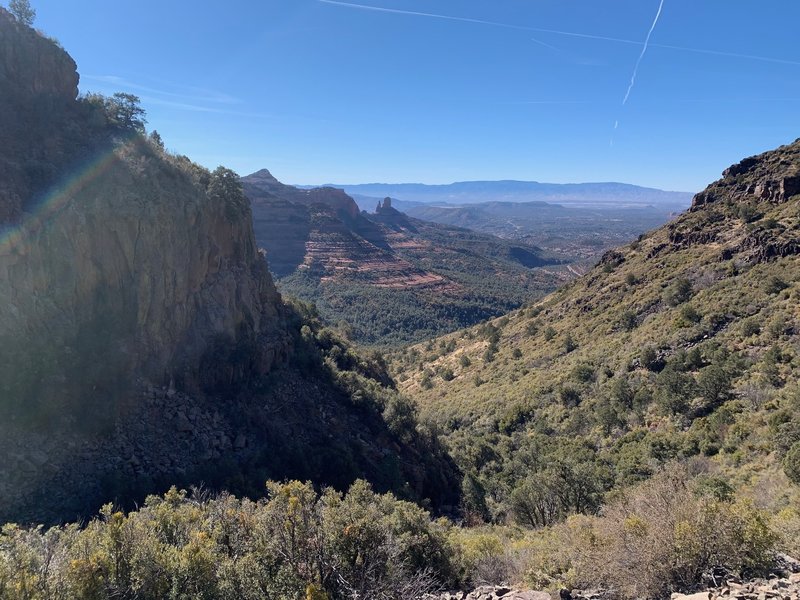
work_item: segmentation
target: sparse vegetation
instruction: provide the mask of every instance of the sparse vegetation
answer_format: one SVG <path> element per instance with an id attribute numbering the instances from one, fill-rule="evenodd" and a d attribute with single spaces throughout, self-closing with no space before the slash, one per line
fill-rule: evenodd
<path id="1" fill-rule="evenodd" d="M 485 493 L 486 519 L 495 524 L 514 522 L 527 527 L 570 518 L 570 514 L 592 510 L 560 507 L 545 518 L 530 508 L 540 501 L 549 477 L 565 455 L 578 462 L 575 469 L 593 473 L 601 502 L 612 502 L 622 490 L 646 480 L 675 461 L 709 461 L 713 473 L 731 475 L 735 494 L 756 494 L 756 483 L 741 473 L 787 473 L 770 510 L 790 509 L 796 493 L 787 486 L 794 474 L 793 444 L 800 442 L 800 418 L 795 417 L 798 379 L 794 376 L 797 313 L 792 303 L 800 270 L 794 255 L 754 259 L 758 251 L 733 245 L 721 263 L 718 246 L 683 241 L 699 231 L 701 241 L 718 228 L 738 236 L 751 236 L 734 205 L 719 205 L 708 219 L 701 211 L 687 213 L 672 225 L 644 237 L 636 247 L 623 248 L 609 273 L 600 267 L 526 310 L 526 317 L 498 328 L 499 320 L 472 330 L 495 331 L 490 364 L 473 361 L 451 384 L 433 394 L 417 388 L 413 377 L 401 384 L 402 389 L 419 400 L 422 419 L 432 419 L 441 426 L 448 446 L 463 472 L 470 472 Z M 784 226 L 794 209 L 787 205 L 753 201 L 754 209 Z M 473 358 L 486 351 L 464 336 L 452 337 L 459 342 L 454 352 Z M 410 370 L 405 356 L 395 355 L 393 369 Z M 716 485 L 713 502 L 723 502 L 731 493 Z M 785 236 L 787 230 L 775 226 L 762 235 Z M 518 369 L 517 349 L 531 368 Z M 727 515 L 729 505 L 713 505 Z M 767 248 L 774 238 L 763 238 Z M 671 247 L 670 239 L 682 240 Z"/>

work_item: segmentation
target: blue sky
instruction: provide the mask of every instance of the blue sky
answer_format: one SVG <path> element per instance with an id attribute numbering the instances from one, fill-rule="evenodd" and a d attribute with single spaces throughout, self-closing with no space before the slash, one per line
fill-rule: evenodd
<path id="1" fill-rule="evenodd" d="M 800 137 L 800 47 L 792 30 L 800 20 L 800 3 L 795 0 L 664 0 L 647 49 L 635 68 L 661 3 L 657 0 L 357 0 L 348 3 L 319 0 L 279 0 L 210 2 L 74 0 L 31 0 L 38 13 L 36 25 L 62 43 L 80 65 L 82 91 L 136 93 L 148 113 L 149 127 L 159 130 L 168 147 L 212 168 L 221 163 L 245 174 L 266 167 L 286 183 L 449 182 L 460 180 L 520 179 L 553 182 L 618 181 L 695 192 L 716 178 L 729 163 Z"/>

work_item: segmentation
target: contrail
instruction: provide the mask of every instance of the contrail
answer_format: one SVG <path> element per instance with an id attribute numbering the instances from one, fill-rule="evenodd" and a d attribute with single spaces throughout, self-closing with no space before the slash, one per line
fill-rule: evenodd
<path id="1" fill-rule="evenodd" d="M 322 3 L 370 11 L 417 16 L 464 22 L 513 29 L 531 31 L 541 31 L 534 28 L 498 22 L 454 16 L 387 8 L 352 3 L 335 0 L 317 0 Z M 535 38 L 532 38 L 533 41 L 545 47 L 561 52 L 559 48 L 553 46 Z"/>
<path id="2" fill-rule="evenodd" d="M 622 106 L 625 106 L 632 90 L 633 89 L 640 64 L 647 50 L 650 38 L 657 24 L 663 8 L 664 0 L 661 0 L 655 17 L 646 37 L 639 56 L 635 64 L 629 85 L 622 102 Z"/>
<path id="3" fill-rule="evenodd" d="M 653 43 L 649 46 L 666 49 L 704 54 L 727 57 L 747 59 L 751 60 L 796 66 L 800 65 L 800 61 L 759 56 L 706 49 L 702 49 L 678 46 Z"/>
<path id="4" fill-rule="evenodd" d="M 642 42 L 635 40 L 551 29 L 533 27 L 455 16 L 387 8 L 341 1 L 337 0 L 318 0 L 318 2 L 350 8 L 379 12 L 410 15 L 480 24 L 518 30 L 552 34 L 556 35 L 628 44 L 642 46 Z M 689 47 L 653 43 L 648 46 L 672 50 L 751 60 L 789 65 L 800 66 L 800 61 L 753 55 Z M 553 48 L 540 40 L 532 39 L 538 43 Z"/>

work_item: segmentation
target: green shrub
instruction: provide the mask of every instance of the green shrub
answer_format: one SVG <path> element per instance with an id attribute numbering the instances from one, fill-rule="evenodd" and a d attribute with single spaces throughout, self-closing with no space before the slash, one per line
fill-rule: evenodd
<path id="1" fill-rule="evenodd" d="M 533 528 L 547 526 L 559 521 L 563 514 L 563 508 L 559 496 L 559 480 L 550 473 L 542 473 L 535 476 L 530 476 L 521 482 L 512 492 L 510 498 L 510 508 L 515 521 L 520 525 Z"/>
<path id="2" fill-rule="evenodd" d="M 619 320 L 619 328 L 626 331 L 630 331 L 636 328 L 637 324 L 637 317 L 634 311 L 627 310 L 622 313 Z"/>
<path id="3" fill-rule="evenodd" d="M 424 389 L 431 389 L 435 386 L 432 379 L 433 377 L 433 372 L 429 369 L 425 369 L 422 374 L 420 378 L 420 386 Z"/>
<path id="4" fill-rule="evenodd" d="M 573 368 L 571 375 L 574 380 L 582 383 L 586 383 L 595 380 L 595 368 L 591 364 L 585 363 L 580 363 Z"/>
<path id="5" fill-rule="evenodd" d="M 743 337 L 749 337 L 757 335 L 761 332 L 761 328 L 759 320 L 756 318 L 750 318 L 742 322 L 741 328 L 741 332 Z"/>
<path id="6" fill-rule="evenodd" d="M 756 221 L 762 216 L 754 205 L 750 204 L 743 204 L 739 206 L 738 213 L 739 218 L 746 223 L 750 223 Z"/>
<path id="7" fill-rule="evenodd" d="M 767 281 L 765 285 L 765 289 L 766 293 L 771 294 L 776 294 L 789 287 L 787 283 L 784 280 L 777 276 L 771 276 Z"/>
<path id="8" fill-rule="evenodd" d="M 0 599 L 5 600 L 105 600 L 120 598 L 155 600 L 290 598 L 336 600 L 352 598 L 354 589 L 361 598 L 415 598 L 454 581 L 455 572 L 446 523 L 432 520 L 422 508 L 389 495 L 376 494 L 363 480 L 353 484 L 345 495 L 329 489 L 318 494 L 310 483 L 268 483 L 269 498 L 255 502 L 226 495 L 211 499 L 192 498 L 174 488 L 162 497 L 150 496 L 142 508 L 127 515 L 104 506 L 100 516 L 81 529 L 73 525 L 45 530 L 6 525 L 0 532 Z"/>
<path id="9" fill-rule="evenodd" d="M 656 371 L 661 367 L 662 363 L 655 348 L 651 346 L 647 346 L 641 350 L 639 359 L 641 366 L 651 371 Z"/>
<path id="10" fill-rule="evenodd" d="M 561 402 L 564 406 L 568 408 L 572 408 L 576 407 L 580 404 L 581 400 L 580 392 L 574 388 L 570 387 L 564 387 L 559 391 L 559 395 Z"/>
<path id="11" fill-rule="evenodd" d="M 682 277 L 677 279 L 665 290 L 664 297 L 665 302 L 671 306 L 676 306 L 687 301 L 692 297 L 693 292 L 692 283 L 687 279 Z"/>
<path id="12" fill-rule="evenodd" d="M 793 444 L 786 454 L 783 461 L 783 469 L 788 478 L 795 484 L 800 485 L 800 441 Z"/>
<path id="13" fill-rule="evenodd" d="M 702 316 L 694 307 L 689 304 L 685 304 L 687 305 L 682 306 L 679 312 L 679 323 L 687 325 L 695 324 L 701 322 Z"/>

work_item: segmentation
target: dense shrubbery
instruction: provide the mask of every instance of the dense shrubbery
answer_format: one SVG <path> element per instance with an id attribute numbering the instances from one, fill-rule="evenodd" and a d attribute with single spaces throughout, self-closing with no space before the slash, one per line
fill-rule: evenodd
<path id="1" fill-rule="evenodd" d="M 440 441 L 438 431 L 418 419 L 416 404 L 396 390 L 383 356 L 377 351 L 361 352 L 334 330 L 323 326 L 313 305 L 291 298 L 288 306 L 291 320 L 290 329 L 296 332 L 294 362 L 308 379 L 323 378 L 359 416 L 362 428 L 344 434 L 352 439 L 364 436 L 383 439 L 384 449 L 374 471 L 370 475 L 370 480 L 379 490 L 391 490 L 405 498 L 429 502 L 438 510 L 458 503 L 457 469 Z M 330 435 L 328 441 L 316 440 L 321 449 L 329 455 L 328 476 L 336 474 L 336 462 L 342 459 Z M 342 472 L 343 479 L 352 476 Z M 396 452 L 400 446 L 405 453 Z"/>
<path id="2" fill-rule="evenodd" d="M 667 354 L 646 346 L 639 361 L 640 368 L 614 372 L 598 360 L 578 360 L 560 374 L 561 381 L 526 390 L 521 400 L 498 402 L 474 415 L 455 404 L 446 407 L 456 415 L 441 422 L 451 453 L 464 473 L 471 475 L 469 493 L 463 488 L 465 513 L 493 523 L 515 522 L 526 527 L 548 526 L 574 513 L 594 513 L 602 503 L 607 492 L 645 480 L 669 462 L 702 455 L 740 456 L 756 442 L 746 442 L 753 429 L 745 425 L 763 405 L 762 396 L 774 397 L 775 388 L 752 381 L 749 387 L 735 381 L 754 364 L 753 358 L 726 349 L 712 340 Z M 413 367 L 398 374 L 423 372 L 422 385 L 444 386 L 448 378 L 456 383 L 476 364 L 462 347 L 454 351 L 452 361 L 447 353 L 451 340 L 442 340 L 441 344 L 430 344 L 430 351 L 405 354 Z M 496 347 L 505 330 L 499 321 L 476 327 L 464 344 L 472 344 L 492 355 L 492 367 L 511 380 L 526 366 L 515 367 L 517 359 L 513 349 L 498 360 Z M 784 455 L 800 437 L 800 419 L 796 419 L 790 390 L 774 399 L 783 403 L 785 417 L 774 425 Z M 556 338 L 553 352 L 565 352 Z M 746 394 L 754 397 L 749 405 L 743 399 Z M 473 376 L 493 376 L 485 370 Z"/>
<path id="3" fill-rule="evenodd" d="M 770 528 L 767 516 L 747 502 L 719 498 L 702 487 L 699 481 L 690 479 L 684 468 L 668 470 L 625 494 L 605 508 L 602 517 L 583 522 L 588 531 L 582 532 L 588 543 L 573 547 L 575 567 L 584 583 L 600 582 L 622 592 L 625 597 L 664 597 L 672 591 L 690 589 L 702 582 L 702 577 L 713 569 L 721 567 L 732 572 L 749 576 L 765 574 L 773 563 L 777 537 Z"/>
<path id="4" fill-rule="evenodd" d="M 224 495 L 211 499 L 172 489 L 164 497 L 150 496 L 140 510 L 126 515 L 106 505 L 100 516 L 82 529 L 73 525 L 45 530 L 5 525 L 0 536 L 0 598 L 11 600 L 95 600 L 116 598 L 163 599 L 301 599 L 374 598 L 399 599 L 414 598 L 452 579 L 453 572 L 444 524 L 431 521 L 427 513 L 415 505 L 373 492 L 365 482 L 356 482 L 344 496 L 329 489 L 318 494 L 308 483 L 268 483 L 268 498 L 255 502 Z"/>
<path id="5" fill-rule="evenodd" d="M 625 597 L 663 597 L 673 590 L 691 590 L 711 568 L 721 567 L 742 575 L 758 575 L 769 569 L 780 542 L 766 514 L 706 477 L 693 477 L 685 467 L 673 467 L 610 502 L 599 517 L 576 516 L 557 526 L 536 531 L 507 527 L 462 528 L 431 517 L 416 505 L 373 492 L 368 484 L 358 480 L 345 495 L 329 489 L 318 492 L 308 482 L 267 483 L 268 497 L 259 501 L 241 500 L 229 495 L 208 498 L 199 490 L 190 495 L 172 488 L 165 496 L 150 496 L 142 508 L 126 515 L 108 506 L 83 528 L 72 525 L 45 530 L 6 525 L 0 534 L 0 600 L 206 599 L 409 600 L 445 586 L 524 581 L 535 587 L 555 589 L 560 586 L 609 586 Z M 783 529 L 799 528 L 797 515 L 783 515 L 779 522 Z"/>

